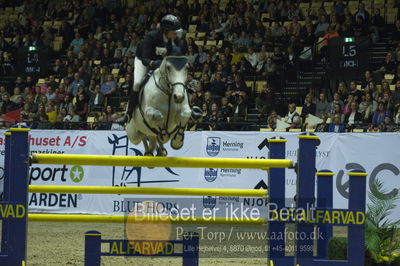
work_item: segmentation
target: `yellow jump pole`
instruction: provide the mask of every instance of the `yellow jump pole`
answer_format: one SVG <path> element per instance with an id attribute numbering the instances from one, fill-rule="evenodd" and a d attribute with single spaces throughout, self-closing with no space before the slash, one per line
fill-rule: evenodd
<path id="1" fill-rule="evenodd" d="M 37 164 L 73 165 L 86 165 L 109 166 L 125 166 L 148 167 L 174 167 L 197 168 L 234 168 L 257 169 L 282 168 L 294 167 L 292 160 L 280 159 L 249 159 L 227 158 L 206 158 L 160 157 L 138 156 L 94 155 L 55 154 L 33 154 L 31 157 L 31 162 Z"/>
<path id="2" fill-rule="evenodd" d="M 113 187 L 91 186 L 53 186 L 31 185 L 29 187 L 29 192 L 36 193 L 70 193 L 93 194 L 129 194 L 152 195 L 165 195 L 188 196 L 214 196 L 237 197 L 267 197 L 267 190 L 251 189 L 214 189 L 192 188 L 174 188 L 140 187 Z"/>
<path id="3" fill-rule="evenodd" d="M 115 215 L 91 215 L 59 214 L 46 214 L 32 213 L 28 213 L 28 221 L 31 222 L 71 222 L 94 223 L 125 223 L 127 216 Z"/>
<path id="4" fill-rule="evenodd" d="M 213 218 L 195 217 L 173 217 L 163 216 L 129 216 L 129 222 L 148 223 L 161 223 L 184 224 L 198 224 L 221 225 L 225 224 L 230 225 L 254 226 L 257 225 L 265 225 L 266 222 L 264 218 L 251 219 L 237 218 L 227 218 L 217 217 Z M 62 222 L 101 223 L 126 223 L 128 216 L 103 215 L 57 214 L 48 214 L 28 213 L 28 220 L 31 222 Z"/>

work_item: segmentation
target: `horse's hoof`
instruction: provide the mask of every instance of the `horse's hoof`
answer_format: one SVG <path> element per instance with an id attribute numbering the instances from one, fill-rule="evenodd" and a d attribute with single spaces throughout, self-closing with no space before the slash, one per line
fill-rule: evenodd
<path id="1" fill-rule="evenodd" d="M 157 154 L 156 156 L 164 157 L 168 155 L 168 153 L 166 149 L 164 148 L 160 148 L 157 150 Z"/>
<path id="2" fill-rule="evenodd" d="M 174 139 L 175 140 L 181 142 L 183 142 L 184 138 L 184 134 L 182 133 L 178 134 L 177 134 Z"/>
<path id="3" fill-rule="evenodd" d="M 171 141 L 171 146 L 172 148 L 178 150 L 176 149 L 180 149 L 183 145 L 184 141 L 184 133 L 180 133 L 178 132 Z"/>
<path id="4" fill-rule="evenodd" d="M 173 138 L 175 139 L 171 140 L 171 147 L 176 150 L 180 149 L 183 145 L 183 137 L 182 140 L 181 140 L 177 138 Z"/>
<path id="5" fill-rule="evenodd" d="M 172 140 L 171 143 L 171 147 L 176 150 L 180 149 L 183 145 L 183 142 L 175 141 L 177 140 Z"/>

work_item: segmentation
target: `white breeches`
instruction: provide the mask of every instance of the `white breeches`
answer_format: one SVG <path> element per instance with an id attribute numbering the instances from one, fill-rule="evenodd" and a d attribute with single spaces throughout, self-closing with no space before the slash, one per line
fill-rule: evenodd
<path id="1" fill-rule="evenodd" d="M 140 86 L 141 83 L 144 77 L 147 73 L 148 71 L 148 67 L 145 66 L 140 59 L 136 57 L 134 61 L 134 74 L 133 89 L 135 92 L 139 92 Z"/>

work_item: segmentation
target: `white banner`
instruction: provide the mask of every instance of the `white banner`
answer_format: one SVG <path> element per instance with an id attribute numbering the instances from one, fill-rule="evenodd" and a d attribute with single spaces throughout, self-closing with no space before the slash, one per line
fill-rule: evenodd
<path id="1" fill-rule="evenodd" d="M 263 188 L 267 182 L 267 172 L 258 170 L 221 168 L 217 169 L 174 168 L 110 167 L 71 165 L 33 165 L 30 170 L 31 184 L 44 185 L 107 186 L 151 187 L 208 188 Z M 348 179 L 346 174 L 349 170 L 362 168 L 369 173 L 369 183 L 376 178 L 382 181 L 388 192 L 397 193 L 400 186 L 400 137 L 400 133 L 362 134 L 347 134 L 323 133 L 317 134 L 322 141 L 317 150 L 317 170 L 328 169 L 336 173 L 334 184 L 334 208 L 347 208 Z M 220 132 L 207 131 L 203 132 L 186 132 L 184 147 L 177 151 L 172 149 L 167 144 L 168 156 L 191 157 L 268 158 L 268 148 L 258 146 L 267 138 L 278 136 L 288 139 L 285 156 L 289 159 L 297 160 L 298 139 L 297 134 L 280 132 Z M 49 153 L 119 155 L 142 156 L 144 151 L 142 145 L 132 145 L 128 141 L 124 131 L 60 131 L 32 130 L 30 134 L 31 153 Z M 125 202 L 127 195 L 54 194 L 50 193 L 30 193 L 29 198 L 30 210 L 60 213 L 121 214 L 132 207 L 135 200 Z M 213 197 L 204 197 L 202 201 L 205 208 L 228 203 L 238 202 L 239 198 Z M 287 198 L 294 198 L 296 177 L 293 170 L 287 170 L 286 181 Z M 160 201 L 167 207 L 179 205 L 177 198 L 165 197 Z M 260 206 L 266 204 L 261 200 L 239 199 L 249 206 Z M 393 212 L 392 218 L 400 219 L 400 209 Z M 0 142 L 2 149 L 1 156 L 4 155 L 4 137 Z M 0 160 L 3 166 L 3 157 Z"/>

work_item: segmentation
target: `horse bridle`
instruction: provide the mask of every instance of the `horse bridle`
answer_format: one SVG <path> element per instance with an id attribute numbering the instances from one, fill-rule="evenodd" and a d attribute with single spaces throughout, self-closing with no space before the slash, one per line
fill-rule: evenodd
<path id="1" fill-rule="evenodd" d="M 141 106 L 143 93 L 145 86 L 144 86 L 140 92 L 139 98 L 140 98 L 139 110 L 143 118 L 143 121 L 147 128 L 152 131 L 152 132 L 158 136 L 162 136 L 165 135 L 169 136 L 173 135 L 176 131 L 180 131 L 185 127 L 180 124 L 175 127 L 171 132 L 168 132 L 170 116 L 171 104 L 173 89 L 175 86 L 180 85 L 184 87 L 184 91 L 186 95 L 187 85 L 181 82 L 179 82 L 171 83 L 168 78 L 168 75 L 160 71 L 160 77 L 158 81 L 158 83 L 154 74 L 155 72 L 154 70 L 151 75 L 157 88 L 162 92 L 168 96 L 168 104 L 167 119 L 164 128 L 162 128 L 156 129 L 150 126 L 145 117 L 144 114 L 143 110 Z M 165 75 L 165 79 L 167 83 L 168 88 L 166 89 L 161 86 L 161 82 L 160 81 L 162 77 L 163 73 Z"/>
<path id="2" fill-rule="evenodd" d="M 187 85 L 181 82 L 178 82 L 172 83 L 169 81 L 168 74 L 160 71 L 161 74 L 159 79 L 158 82 L 157 84 L 157 82 L 154 75 L 153 75 L 154 81 L 158 89 L 165 93 L 169 97 L 172 93 L 175 86 L 179 85 L 183 86 L 183 87 L 186 92 L 187 88 Z M 163 88 L 161 85 L 160 78 L 161 80 L 162 76 L 166 77 L 164 78 L 167 84 L 168 89 Z M 169 56 L 164 59 L 166 60 L 169 58 L 187 58 L 184 56 Z M 154 74 L 154 72 L 152 73 Z"/>
<path id="3" fill-rule="evenodd" d="M 168 88 L 167 89 L 163 88 L 160 84 L 161 84 L 160 80 L 162 77 L 159 78 L 158 83 L 154 76 L 154 74 L 153 73 L 153 78 L 157 88 L 161 91 L 168 96 L 172 96 L 173 88 L 178 85 L 179 85 L 183 86 L 185 91 L 187 90 L 187 85 L 181 82 L 179 82 L 171 83 L 168 78 L 168 75 L 165 79 L 167 83 Z"/>

